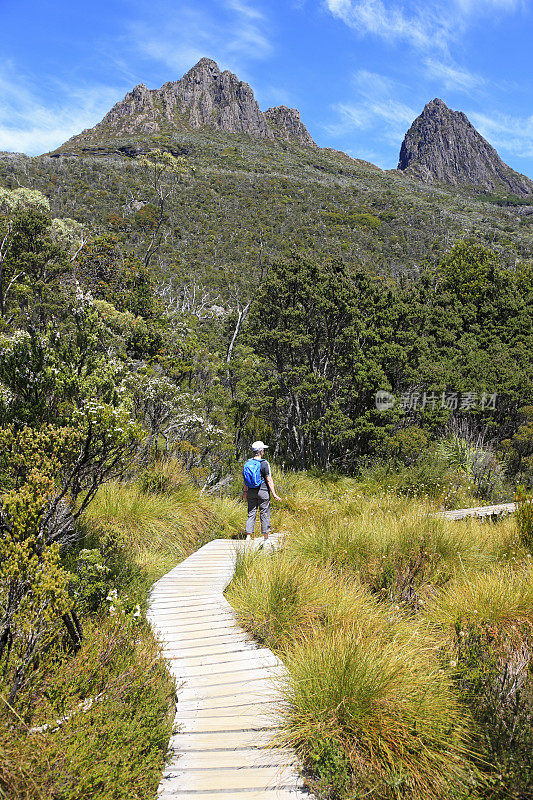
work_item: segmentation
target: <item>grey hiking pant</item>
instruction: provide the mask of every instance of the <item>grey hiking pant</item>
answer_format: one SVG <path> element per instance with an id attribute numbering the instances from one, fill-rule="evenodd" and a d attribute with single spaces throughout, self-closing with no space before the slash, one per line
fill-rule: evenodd
<path id="1" fill-rule="evenodd" d="M 267 488 L 252 489 L 248 488 L 247 493 L 248 513 L 245 532 L 253 536 L 258 507 L 259 509 L 261 526 L 261 533 L 266 536 L 270 531 L 270 494 Z"/>

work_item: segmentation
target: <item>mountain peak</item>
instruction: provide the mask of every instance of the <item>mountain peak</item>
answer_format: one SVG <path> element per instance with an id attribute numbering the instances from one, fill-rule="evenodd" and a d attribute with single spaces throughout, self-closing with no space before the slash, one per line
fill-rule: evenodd
<path id="1" fill-rule="evenodd" d="M 117 139 L 136 138 L 162 133 L 171 134 L 185 128 L 212 128 L 231 133 L 246 134 L 266 139 L 287 141 L 307 146 L 316 146 L 296 110 L 282 106 L 262 113 L 251 87 L 227 69 L 223 73 L 214 59 L 202 58 L 179 80 L 166 83 L 159 90 L 150 90 L 143 84 L 139 84 L 111 109 L 103 120 L 93 128 L 73 137 L 58 150 L 63 151 L 72 147 L 93 148 Z"/>
<path id="2" fill-rule="evenodd" d="M 195 72 L 204 71 L 210 72 L 213 75 L 220 75 L 221 71 L 216 61 L 206 57 L 202 57 L 186 74 L 190 74 Z"/>
<path id="3" fill-rule="evenodd" d="M 436 97 L 432 100 L 427 103 L 424 108 L 424 111 L 429 110 L 433 108 L 440 108 L 449 111 L 450 109 L 442 99 Z"/>
<path id="4" fill-rule="evenodd" d="M 403 141 L 400 152 L 398 169 L 428 182 L 436 181 L 453 185 L 469 185 L 485 191 L 501 191 L 522 196 L 530 196 L 533 192 L 533 181 L 513 170 L 503 162 L 496 151 L 478 132 L 463 112 L 453 111 L 438 97 L 426 104 L 422 112 L 413 122 Z"/>

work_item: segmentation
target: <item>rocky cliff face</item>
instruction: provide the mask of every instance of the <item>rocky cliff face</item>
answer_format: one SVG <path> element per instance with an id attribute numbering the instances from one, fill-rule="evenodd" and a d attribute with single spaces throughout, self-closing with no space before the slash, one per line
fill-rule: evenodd
<path id="1" fill-rule="evenodd" d="M 264 115 L 268 126 L 276 138 L 288 141 L 295 141 L 301 144 L 306 145 L 314 146 L 315 144 L 305 126 L 302 122 L 299 113 L 297 109 L 291 109 L 285 106 L 278 106 L 267 110 Z"/>
<path id="2" fill-rule="evenodd" d="M 436 99 L 426 105 L 420 116 L 414 121 L 406 135 L 401 147 L 398 169 L 403 170 L 427 182 L 437 181 L 453 185 L 467 184 L 483 190 L 510 193 L 525 197 L 533 195 L 533 181 L 513 170 L 501 160 L 495 149 L 477 132 L 464 113 L 450 110 L 442 100 Z"/>
<path id="3" fill-rule="evenodd" d="M 231 133 L 242 133 L 267 139 L 287 141 L 309 146 L 316 146 L 296 110 L 282 106 L 262 113 L 250 86 L 228 70 L 222 73 L 215 61 L 203 58 L 178 81 L 166 83 L 159 90 L 150 90 L 143 84 L 139 84 L 111 109 L 99 124 L 71 138 L 61 149 L 77 146 L 92 146 L 103 141 L 177 131 L 184 128 L 212 128 Z"/>

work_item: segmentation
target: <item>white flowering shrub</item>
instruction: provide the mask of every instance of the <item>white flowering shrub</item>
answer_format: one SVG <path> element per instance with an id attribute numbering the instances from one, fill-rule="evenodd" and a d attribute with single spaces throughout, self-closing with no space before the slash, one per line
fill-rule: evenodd
<path id="1" fill-rule="evenodd" d="M 26 187 L 22 187 L 12 190 L 10 190 L 0 187 L 0 210 L 4 209 L 8 211 L 12 211 L 20 207 L 32 207 L 42 211 L 49 212 L 50 206 L 48 198 L 40 192 Z"/>
<path id="2" fill-rule="evenodd" d="M 83 234 L 83 225 L 75 220 L 68 218 L 53 218 L 51 224 L 51 235 L 53 240 L 59 243 L 68 249 L 75 248 L 79 248 L 82 244 L 84 239 Z"/>

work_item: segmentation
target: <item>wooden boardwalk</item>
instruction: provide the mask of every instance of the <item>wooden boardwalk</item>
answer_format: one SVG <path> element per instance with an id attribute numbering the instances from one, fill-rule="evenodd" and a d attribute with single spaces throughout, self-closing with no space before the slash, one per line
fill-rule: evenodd
<path id="1" fill-rule="evenodd" d="M 259 647 L 236 623 L 233 609 L 222 594 L 232 577 L 237 548 L 258 545 L 219 539 L 208 543 L 160 579 L 152 588 L 148 618 L 163 647 L 178 686 L 178 698 L 175 722 L 178 732 L 170 740 L 171 760 L 165 769 L 159 788 L 159 800 L 304 800 L 310 800 L 311 796 L 303 789 L 290 752 L 270 748 L 269 744 L 276 729 L 276 707 L 279 702 L 274 680 L 285 672 L 282 663 L 269 649 Z"/>
<path id="2" fill-rule="evenodd" d="M 489 506 L 468 508 L 441 512 L 440 515 L 452 520 L 459 520 L 469 516 L 473 516 L 477 518 L 483 519 L 487 517 L 506 515 L 512 513 L 516 510 L 516 503 L 504 503 L 506 504 L 501 504 Z"/>

